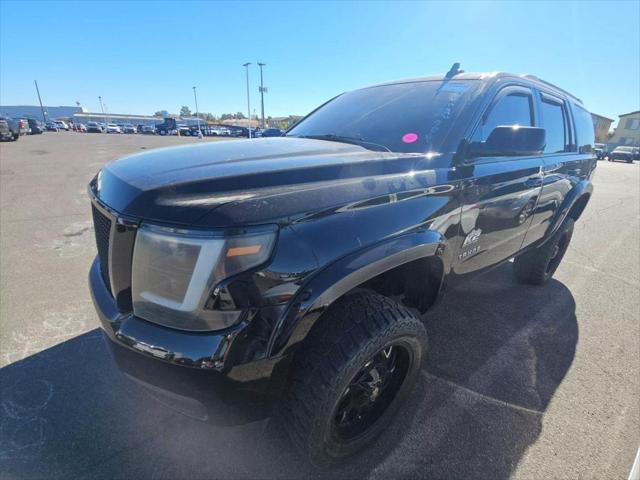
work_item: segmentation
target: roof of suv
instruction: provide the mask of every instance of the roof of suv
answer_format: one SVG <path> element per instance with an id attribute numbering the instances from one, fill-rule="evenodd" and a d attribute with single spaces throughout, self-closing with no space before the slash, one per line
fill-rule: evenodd
<path id="1" fill-rule="evenodd" d="M 506 72 L 464 72 L 453 75 L 447 79 L 452 80 L 496 80 L 502 78 L 513 78 L 522 79 L 540 86 L 552 89 L 559 93 L 569 97 L 577 103 L 582 104 L 581 99 L 561 88 L 534 75 L 528 74 L 523 75 Z M 371 86 L 371 87 L 425 81 L 442 81 L 448 78 L 443 74 L 412 78 L 387 82 Z"/>

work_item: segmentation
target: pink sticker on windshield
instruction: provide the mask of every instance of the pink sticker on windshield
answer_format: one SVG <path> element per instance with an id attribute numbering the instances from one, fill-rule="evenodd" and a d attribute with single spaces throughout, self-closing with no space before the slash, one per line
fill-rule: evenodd
<path id="1" fill-rule="evenodd" d="M 401 137 L 403 142 L 409 144 L 409 143 L 413 143 L 418 140 L 418 135 L 415 133 L 407 133 Z"/>

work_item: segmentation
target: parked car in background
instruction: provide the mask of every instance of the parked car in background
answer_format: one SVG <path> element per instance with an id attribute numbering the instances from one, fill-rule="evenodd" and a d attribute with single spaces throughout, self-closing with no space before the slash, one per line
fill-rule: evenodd
<path id="1" fill-rule="evenodd" d="M 18 119 L 17 120 L 18 124 L 20 133 L 20 135 L 25 135 L 30 134 L 30 128 L 29 126 L 28 119 L 24 118 L 20 118 Z"/>
<path id="2" fill-rule="evenodd" d="M 41 134 L 45 131 L 44 126 L 42 123 L 35 119 L 27 119 L 28 124 L 30 129 L 30 134 Z"/>
<path id="3" fill-rule="evenodd" d="M 20 134 L 20 125 L 19 121 L 10 117 L 0 116 L 0 120 L 4 120 L 7 124 L 7 126 L 11 134 L 10 139 L 14 141 L 18 141 Z"/>
<path id="4" fill-rule="evenodd" d="M 177 124 L 177 132 L 182 136 L 191 136 L 192 134 L 191 129 L 192 128 L 184 124 Z"/>
<path id="5" fill-rule="evenodd" d="M 637 156 L 636 147 L 628 146 L 619 146 L 614 149 L 608 156 L 608 160 L 611 161 L 622 160 L 628 163 L 632 163 L 635 157 Z"/>
<path id="6" fill-rule="evenodd" d="M 95 122 L 88 122 L 87 125 L 87 132 L 90 133 L 103 133 L 103 131 L 102 127 L 99 123 Z"/>
<path id="7" fill-rule="evenodd" d="M 143 130 L 144 124 L 138 124 L 137 126 L 136 124 L 136 130 L 138 134 L 139 132 L 139 134 L 143 133 Z"/>
<path id="8" fill-rule="evenodd" d="M 121 127 L 122 133 L 129 134 L 133 134 L 137 133 L 136 127 L 131 124 L 123 124 Z"/>
<path id="9" fill-rule="evenodd" d="M 121 127 L 116 124 L 112 123 L 108 123 L 110 124 L 107 124 L 106 131 L 108 133 L 118 133 L 118 134 L 122 133 Z"/>
<path id="10" fill-rule="evenodd" d="M 226 127 L 230 132 L 230 135 L 234 137 L 248 137 L 248 129 L 245 127 L 231 125 Z"/>
<path id="11" fill-rule="evenodd" d="M 14 138 L 13 133 L 10 129 L 8 120 L 4 117 L 0 117 L 0 139 L 1 141 L 12 140 L 17 140 L 15 139 Z"/>
<path id="12" fill-rule="evenodd" d="M 176 122 L 174 118 L 165 118 L 163 122 L 155 125 L 155 130 L 158 134 L 162 136 L 171 134 L 177 130 L 177 126 Z"/>
<path id="13" fill-rule="evenodd" d="M 606 145 L 601 143 L 595 143 L 594 146 L 594 153 L 595 153 L 598 160 L 604 159 L 604 158 L 607 154 L 607 152 Z"/>
<path id="14" fill-rule="evenodd" d="M 230 129 L 224 126 L 216 125 L 209 126 L 203 127 L 203 133 L 208 136 L 230 136 L 231 134 Z"/>
<path id="15" fill-rule="evenodd" d="M 187 135 L 196 136 L 196 137 L 200 135 L 201 133 L 204 137 L 203 126 L 193 125 L 189 126 L 188 127 L 189 131 Z"/>
<path id="16" fill-rule="evenodd" d="M 57 124 L 58 130 L 62 130 L 69 131 L 69 125 L 65 122 L 60 120 L 56 120 L 55 122 L 56 126 Z"/>
<path id="17" fill-rule="evenodd" d="M 74 124 L 74 131 L 76 131 L 82 133 L 87 133 L 87 128 L 84 124 L 80 123 L 76 124 Z"/>
<path id="18" fill-rule="evenodd" d="M 59 129 L 58 125 L 54 122 L 50 121 L 45 123 L 45 130 L 48 131 L 58 132 L 59 130 Z"/>
<path id="19" fill-rule="evenodd" d="M 248 138 L 251 135 L 252 138 L 257 136 L 258 129 L 254 128 L 250 128 L 241 126 L 230 126 L 228 127 L 231 131 L 231 135 L 238 137 L 244 137 Z"/>
<path id="20" fill-rule="evenodd" d="M 261 134 L 262 137 L 278 137 L 283 136 L 284 132 L 281 130 L 277 128 L 269 128 L 262 131 Z"/>
<path id="21" fill-rule="evenodd" d="M 148 135 L 155 135 L 156 131 L 155 132 L 155 127 L 148 125 L 143 125 L 140 133 Z"/>

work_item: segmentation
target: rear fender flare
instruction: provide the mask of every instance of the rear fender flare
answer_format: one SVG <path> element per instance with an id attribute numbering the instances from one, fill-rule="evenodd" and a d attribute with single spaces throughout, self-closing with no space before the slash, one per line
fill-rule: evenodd
<path id="1" fill-rule="evenodd" d="M 351 290 L 382 273 L 417 259 L 436 256 L 443 261 L 443 278 L 450 269 L 445 251 L 445 237 L 436 231 L 421 231 L 393 238 L 352 253 L 335 261 L 314 274 L 300 289 L 280 318 L 272 333 L 267 350 L 267 356 L 289 354 L 304 340 L 314 324 L 332 303 Z"/>
<path id="2" fill-rule="evenodd" d="M 545 236 L 547 239 L 552 237 L 554 233 L 556 233 L 578 200 L 585 195 L 591 196 L 593 190 L 593 186 L 591 182 L 587 180 L 583 180 L 576 185 L 566 196 L 561 206 L 558 210 L 549 227 Z"/>

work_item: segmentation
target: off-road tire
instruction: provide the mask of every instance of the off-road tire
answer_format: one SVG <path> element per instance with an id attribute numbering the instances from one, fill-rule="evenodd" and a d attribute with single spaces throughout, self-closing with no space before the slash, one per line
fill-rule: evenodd
<path id="1" fill-rule="evenodd" d="M 284 428 L 302 456 L 318 467 L 326 468 L 359 451 L 374 440 L 389 424 L 400 406 L 410 393 L 414 385 L 426 352 L 427 338 L 423 322 L 411 310 L 386 297 L 370 291 L 362 290 L 350 294 L 339 300 L 328 309 L 311 332 L 294 360 L 291 384 L 285 400 L 280 406 L 278 416 Z M 402 351 L 407 351 L 406 372 L 394 396 L 379 416 L 360 434 L 352 439 L 344 441 L 336 436 L 334 416 L 347 388 L 369 360 L 391 345 L 396 345 Z"/>
<path id="2" fill-rule="evenodd" d="M 574 220 L 571 218 L 566 218 L 559 230 L 554 234 L 553 238 L 546 242 L 541 246 L 515 258 L 514 263 L 514 273 L 517 279 L 522 282 L 533 285 L 543 285 L 552 277 L 561 262 L 564 255 L 568 247 L 573 233 L 574 225 Z"/>

